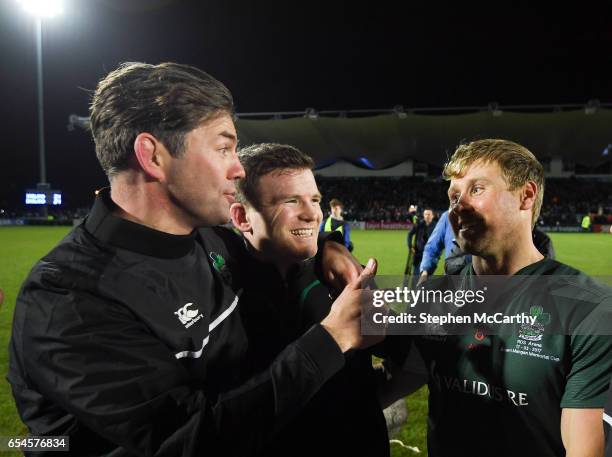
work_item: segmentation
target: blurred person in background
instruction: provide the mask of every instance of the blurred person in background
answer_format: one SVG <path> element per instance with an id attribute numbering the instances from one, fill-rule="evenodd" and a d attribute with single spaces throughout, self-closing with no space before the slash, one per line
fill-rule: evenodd
<path id="1" fill-rule="evenodd" d="M 434 220 L 434 213 L 432 208 L 426 207 L 423 211 L 423 218 L 417 222 L 408 233 L 407 238 L 407 244 L 409 251 L 409 262 L 411 262 L 410 268 L 413 273 L 411 276 L 411 287 L 416 287 L 416 284 L 419 278 L 420 266 L 424 251 L 428 240 L 435 228 L 436 224 Z"/>
<path id="2" fill-rule="evenodd" d="M 330 201 L 330 216 L 321 224 L 320 229 L 321 232 L 327 232 L 338 231 L 342 234 L 345 245 L 350 252 L 352 252 L 354 247 L 350 237 L 350 224 L 343 219 L 343 205 L 340 200 L 333 198 Z"/>

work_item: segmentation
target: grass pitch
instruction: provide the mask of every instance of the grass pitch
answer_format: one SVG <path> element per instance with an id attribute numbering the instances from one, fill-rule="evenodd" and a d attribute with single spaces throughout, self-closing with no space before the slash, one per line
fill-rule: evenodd
<path id="1" fill-rule="evenodd" d="M 7 348 L 10 336 L 12 319 L 16 297 L 22 282 L 38 259 L 45 255 L 55 244 L 69 232 L 70 227 L 0 227 L 0 287 L 4 292 L 4 302 L 0 309 L 0 373 L 0 436 L 14 436 L 27 434 L 27 430 L 19 420 L 10 391 L 10 387 L 6 379 L 8 356 Z"/>
<path id="2" fill-rule="evenodd" d="M 4 304 L 0 309 L 0 372 L 3 376 L 0 380 L 0 436 L 11 436 L 24 435 L 28 432 L 20 421 L 6 379 L 8 355 L 6 349 L 9 341 L 11 324 L 15 301 L 19 288 L 34 263 L 51 249 L 70 229 L 66 227 L 0 227 L 0 286 L 5 292 Z M 557 253 L 558 260 L 581 270 L 590 275 L 612 275 L 612 236 L 608 234 L 552 233 L 551 237 Z M 375 257 L 379 262 L 378 274 L 387 275 L 403 275 L 407 255 L 405 231 L 352 231 L 352 237 L 355 247 L 354 253 L 364 264 L 368 257 Z M 427 388 L 423 388 L 407 398 L 409 410 L 409 422 L 396 437 L 408 445 L 420 447 L 422 455 L 426 455 Z M 414 456 L 413 452 L 393 444 L 392 453 L 393 457 Z M 436 273 L 442 273 L 442 261 Z M 5 455 L 20 455 L 15 453 L 6 453 Z"/>

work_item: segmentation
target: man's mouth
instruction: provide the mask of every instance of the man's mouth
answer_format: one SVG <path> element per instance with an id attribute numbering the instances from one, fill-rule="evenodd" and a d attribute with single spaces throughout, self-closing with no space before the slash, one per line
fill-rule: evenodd
<path id="1" fill-rule="evenodd" d="M 295 229 L 290 231 L 291 234 L 295 236 L 302 237 L 311 237 L 313 234 L 313 229 L 311 228 L 302 228 L 298 229 Z"/>
<path id="2" fill-rule="evenodd" d="M 474 230 L 477 226 L 479 222 L 473 221 L 462 221 L 458 222 L 458 229 L 459 233 L 465 233 L 468 231 Z"/>

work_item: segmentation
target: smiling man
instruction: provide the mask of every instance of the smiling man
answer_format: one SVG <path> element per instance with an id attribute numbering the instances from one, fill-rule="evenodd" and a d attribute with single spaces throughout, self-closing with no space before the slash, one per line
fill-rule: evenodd
<path id="1" fill-rule="evenodd" d="M 251 257 L 246 269 L 244 305 L 241 309 L 249 334 L 249 361 L 253 372 L 261 371 L 292 341 L 329 313 L 331 302 L 328 289 L 320 284 L 315 274 L 314 256 L 317 252 L 317 235 L 322 216 L 320 205 L 321 198 L 312 171 L 314 163 L 310 157 L 291 146 L 276 144 L 258 144 L 238 151 L 247 177 L 238 181 L 237 203 L 231 206 L 232 224 L 241 231 Z M 346 367 L 330 379 L 308 404 L 261 454 L 267 456 L 335 456 L 344 455 L 389 456 L 389 447 L 385 421 L 376 393 L 375 377 L 369 352 L 358 350 L 346 354 Z"/>
<path id="2" fill-rule="evenodd" d="M 253 256 L 265 262 L 275 263 L 282 277 L 287 277 L 288 268 L 316 255 L 318 230 L 322 217 L 320 205 L 321 198 L 312 170 L 314 163 L 311 158 L 295 148 L 287 145 L 271 144 L 261 144 L 242 149 L 239 153 L 240 162 L 250 170 L 249 174 L 237 183 L 238 191 L 237 197 L 238 203 L 231 206 L 232 220 L 248 242 L 249 250 Z"/>
<path id="3" fill-rule="evenodd" d="M 229 221 L 229 207 L 234 201 L 235 181 L 245 176 L 236 154 L 237 136 L 232 118 L 233 102 L 229 89 L 208 74 L 193 67 L 172 63 L 159 64 L 125 63 L 98 83 L 91 106 L 91 126 L 99 162 L 109 178 L 110 188 L 98 192 L 90 215 L 33 268 L 17 298 L 10 347 L 9 379 L 19 414 L 32 435 L 70 437 L 68 456 L 151 456 L 252 455 L 344 365 L 343 352 L 372 343 L 360 335 L 359 279 L 352 282 L 338 298 L 328 313 L 292 342 L 257 375 L 244 377 L 248 342 L 239 311 L 242 284 L 238 280 L 243 241 L 230 230 L 213 226 Z M 306 234 L 295 230 L 291 236 L 301 241 Z M 57 449 L 38 449 L 37 457 Z"/>
<path id="4" fill-rule="evenodd" d="M 429 456 L 436 457 L 485 455 L 506 456 L 554 456 L 589 457 L 603 455 L 602 409 L 612 370 L 612 344 L 609 324 L 612 320 L 612 292 L 573 268 L 544 257 L 533 244 L 532 230 L 541 208 L 544 188 L 544 169 L 529 150 L 513 142 L 492 139 L 477 141 L 459 146 L 444 169 L 444 177 L 450 181 L 448 193 L 450 204 L 449 219 L 461 248 L 472 255 L 472 262 L 461 271 L 462 284 L 474 284 L 481 275 L 499 275 L 515 279 L 530 275 L 533 287 L 508 289 L 486 305 L 503 306 L 506 311 L 523 312 L 538 316 L 538 324 L 530 327 L 518 326 L 509 333 L 496 335 L 476 327 L 469 334 L 438 337 L 417 337 L 416 343 L 429 370 Z"/>

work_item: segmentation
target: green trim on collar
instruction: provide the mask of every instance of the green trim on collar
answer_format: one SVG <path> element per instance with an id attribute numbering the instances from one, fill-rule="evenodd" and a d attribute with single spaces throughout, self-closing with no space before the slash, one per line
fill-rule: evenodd
<path id="1" fill-rule="evenodd" d="M 300 294 L 299 300 L 299 304 L 302 305 L 305 301 L 307 296 L 311 289 L 320 284 L 320 281 L 317 279 L 310 284 L 306 287 L 304 288 Z"/>

